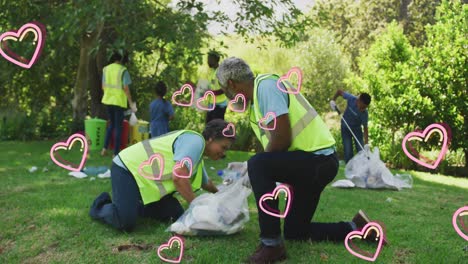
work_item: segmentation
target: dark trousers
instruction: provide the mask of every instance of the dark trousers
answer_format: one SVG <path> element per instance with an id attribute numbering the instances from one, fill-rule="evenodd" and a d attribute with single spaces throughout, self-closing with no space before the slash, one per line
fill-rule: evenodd
<path id="1" fill-rule="evenodd" d="M 209 111 L 207 112 L 206 119 L 206 123 L 214 119 L 222 119 L 224 120 L 225 113 L 226 111 L 226 107 L 220 107 L 216 105 L 214 109 L 215 110 Z"/>
<path id="2" fill-rule="evenodd" d="M 293 151 L 291 152 L 279 152 L 259 153 L 252 157 L 248 162 L 248 172 L 254 194 L 256 199 L 261 233 L 261 238 L 277 238 L 281 236 L 280 222 L 280 218 L 274 217 L 267 214 L 262 211 L 259 206 L 259 200 L 263 194 L 272 192 L 276 186 L 275 182 L 285 183 L 291 186 L 292 192 L 292 200 L 288 214 L 285 219 L 284 226 L 284 238 L 294 240 L 303 240 L 310 239 L 316 241 L 326 240 L 337 241 L 343 241 L 347 234 L 353 230 L 347 222 L 331 223 L 324 223 L 310 222 L 313 216 L 319 202 L 320 196 L 325 186 L 335 178 L 338 170 L 338 160 L 335 154 L 329 156 L 317 155 L 302 151 Z M 266 204 L 271 208 L 278 210 L 278 200 L 271 200 Z"/>
<path id="3" fill-rule="evenodd" d="M 104 146 L 105 149 L 107 149 L 109 145 L 111 136 L 114 129 L 115 129 L 114 142 L 114 155 L 118 154 L 120 150 L 121 137 L 123 126 L 124 115 L 124 111 L 125 109 L 121 107 L 113 105 L 107 105 L 108 118 L 110 121 L 109 127 L 107 128 Z"/>
<path id="4" fill-rule="evenodd" d="M 90 214 L 93 219 L 100 220 L 120 230 L 131 231 L 136 225 L 137 217 L 147 217 L 166 222 L 176 220 L 182 215 L 184 211 L 179 201 L 170 194 L 165 196 L 157 202 L 143 205 L 139 189 L 135 180 L 131 173 L 113 163 L 111 169 L 111 177 L 113 201 L 98 208 L 91 207 Z"/>
<path id="5" fill-rule="evenodd" d="M 355 150 L 356 148 L 356 153 L 360 151 L 361 149 L 362 148 L 358 145 L 360 143 L 363 147 L 364 146 L 363 141 L 363 133 L 361 127 L 350 127 L 352 131 L 356 137 L 359 141 L 359 142 L 355 139 L 348 128 L 345 124 L 341 124 L 341 132 L 344 150 L 345 161 L 346 163 L 353 158 L 354 154 L 353 149 L 353 142 L 354 140 Z"/>

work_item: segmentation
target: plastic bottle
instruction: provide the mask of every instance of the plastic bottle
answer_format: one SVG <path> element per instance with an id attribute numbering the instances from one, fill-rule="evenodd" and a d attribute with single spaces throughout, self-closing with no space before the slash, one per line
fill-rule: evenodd
<path id="1" fill-rule="evenodd" d="M 223 184 L 228 185 L 230 184 L 241 177 L 240 172 L 235 171 L 227 169 L 223 170 L 219 170 L 217 175 L 223 178 Z"/>

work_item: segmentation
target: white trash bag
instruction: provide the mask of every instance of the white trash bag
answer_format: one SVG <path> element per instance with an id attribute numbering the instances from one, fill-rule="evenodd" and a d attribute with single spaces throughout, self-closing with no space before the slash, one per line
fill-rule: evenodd
<path id="1" fill-rule="evenodd" d="M 345 170 L 345 175 L 356 187 L 363 188 L 369 188 L 373 189 L 382 188 L 386 188 L 400 190 L 403 188 L 412 188 L 413 181 L 411 175 L 407 174 L 400 175 L 400 174 L 393 175 L 390 171 L 380 159 L 379 149 L 375 147 L 373 152 L 371 152 L 369 146 L 365 145 L 363 150 L 362 150 L 347 163 Z"/>
<path id="2" fill-rule="evenodd" d="M 129 119 L 129 124 L 130 126 L 134 126 L 137 125 L 138 121 L 138 120 L 134 112 L 132 112 Z"/>
<path id="3" fill-rule="evenodd" d="M 169 227 L 166 231 L 173 232 L 182 235 L 227 235 L 236 233 L 240 231 L 249 219 L 249 215 L 247 197 L 252 193 L 251 189 L 247 187 L 249 182 L 247 174 L 220 190 L 216 194 L 206 193 L 201 195 L 192 201 L 191 205 L 178 220 Z"/>

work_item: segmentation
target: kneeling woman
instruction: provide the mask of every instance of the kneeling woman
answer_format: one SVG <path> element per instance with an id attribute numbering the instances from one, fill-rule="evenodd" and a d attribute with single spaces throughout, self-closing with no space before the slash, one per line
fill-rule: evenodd
<path id="1" fill-rule="evenodd" d="M 228 123 L 220 119 L 216 119 L 209 122 L 201 135 L 195 131 L 185 130 L 174 131 L 164 135 L 137 143 L 123 150 L 114 158 L 111 170 L 111 177 L 113 201 L 107 192 L 100 194 L 95 200 L 90 209 L 90 216 L 94 219 L 100 220 L 120 230 L 130 231 L 134 228 L 138 217 L 148 217 L 163 221 L 175 221 L 183 214 L 184 210 L 179 202 L 173 195 L 177 191 L 189 204 L 195 197 L 194 191 L 200 188 L 213 193 L 218 191 L 208 176 L 204 168 L 203 155 L 213 160 L 217 160 L 223 157 L 234 141 L 234 137 L 226 137 L 222 131 L 227 127 Z"/>

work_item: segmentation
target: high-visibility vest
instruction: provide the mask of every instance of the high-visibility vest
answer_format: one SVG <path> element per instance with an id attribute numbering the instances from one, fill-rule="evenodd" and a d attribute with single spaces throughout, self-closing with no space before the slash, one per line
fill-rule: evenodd
<path id="1" fill-rule="evenodd" d="M 114 105 L 119 106 L 123 108 L 127 108 L 127 98 L 123 88 L 123 75 L 127 68 L 119 63 L 113 63 L 103 68 L 103 73 L 105 77 L 105 82 L 103 85 L 104 90 L 104 94 L 101 103 L 108 105 Z"/>
<path id="2" fill-rule="evenodd" d="M 335 141 L 328 128 L 316 111 L 304 97 L 299 93 L 296 94 L 288 93 L 289 101 L 289 108 L 288 106 L 292 135 L 292 142 L 288 150 L 289 151 L 301 150 L 311 152 L 331 147 L 335 145 Z M 261 113 L 259 106 L 257 93 L 259 83 L 266 79 L 274 79 L 275 81 L 279 79 L 279 75 L 269 74 L 265 74 L 257 77 L 254 82 L 253 105 L 253 111 L 250 109 L 250 122 L 252 129 L 264 148 L 264 150 L 267 146 L 271 137 L 270 131 L 260 128 L 258 122 L 267 113 Z M 290 92 L 293 87 L 288 81 L 282 81 L 283 84 Z M 270 89 L 278 89 L 276 86 Z"/>
<path id="3" fill-rule="evenodd" d="M 218 80 L 216 76 L 217 69 L 212 71 L 210 67 L 211 72 L 210 81 L 210 85 L 211 91 L 213 91 L 215 95 L 215 102 L 213 102 L 213 97 L 209 97 L 207 101 L 208 101 L 209 104 L 220 104 L 226 101 L 227 99 L 225 95 L 218 82 Z"/>
<path id="4" fill-rule="evenodd" d="M 189 130 L 179 130 L 171 132 L 159 137 L 145 140 L 123 150 L 118 155 L 124 164 L 134 177 L 139 189 L 144 204 L 146 204 L 158 201 L 163 197 L 176 191 L 176 188 L 173 181 L 173 168 L 175 164 L 174 160 L 173 145 L 178 136 L 184 133 L 193 133 L 203 138 L 199 133 Z M 200 160 L 192 161 L 192 174 L 190 178 L 192 189 L 197 190 L 201 187 L 204 162 L 201 154 Z M 163 163 L 162 175 L 159 180 L 149 179 L 150 178 L 159 178 L 160 174 L 160 165 L 156 159 L 149 165 L 142 165 L 143 162 L 148 162 L 153 154 L 161 154 Z M 153 176 L 144 178 L 139 172 L 140 165 L 144 173 Z M 205 149 L 203 146 L 202 154 Z"/>

